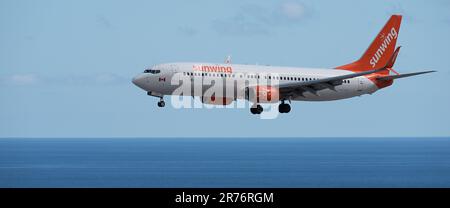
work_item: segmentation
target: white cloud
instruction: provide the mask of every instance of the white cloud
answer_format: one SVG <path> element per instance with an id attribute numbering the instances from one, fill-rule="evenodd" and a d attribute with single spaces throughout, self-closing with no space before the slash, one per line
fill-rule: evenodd
<path id="1" fill-rule="evenodd" d="M 291 19 L 300 19 L 304 17 L 305 15 L 305 7 L 302 3 L 293 1 L 291 2 L 285 2 L 281 4 L 281 13 L 285 16 Z"/>
<path id="2" fill-rule="evenodd" d="M 48 78 L 49 82 L 53 84 L 60 84 L 76 86 L 78 85 L 82 86 L 87 85 L 91 86 L 92 85 L 108 85 L 125 84 L 129 84 L 131 79 L 132 78 L 127 78 L 111 73 L 103 73 L 103 74 L 81 75 L 68 75 L 57 78 L 53 77 L 52 78 Z"/>
<path id="3" fill-rule="evenodd" d="M 282 27 L 291 26 L 297 24 L 307 17 L 310 12 L 309 9 L 303 3 L 295 1 L 288 1 L 279 3 L 272 6 L 263 6 L 254 4 L 244 5 L 233 15 L 229 17 L 217 19 L 212 22 L 212 29 L 220 34 L 233 35 L 264 35 L 269 34 L 273 31 L 276 31 L 276 27 Z"/>
<path id="4" fill-rule="evenodd" d="M 22 86 L 27 85 L 32 85 L 38 83 L 40 79 L 39 79 L 37 75 L 33 74 L 15 74 L 13 75 L 5 76 L 0 78 L 0 82 L 3 84 L 12 85 L 18 85 Z"/>
<path id="5" fill-rule="evenodd" d="M 113 27 L 110 21 L 106 17 L 102 15 L 98 15 L 96 19 L 98 25 L 102 27 L 107 29 L 111 29 Z"/>
<path id="6" fill-rule="evenodd" d="M 79 86 L 90 85 L 112 85 L 129 84 L 131 79 L 131 78 L 124 77 L 116 74 L 109 73 L 89 75 L 74 75 L 52 76 L 43 76 L 29 73 L 31 74 L 17 74 L 2 76 L 0 76 L 0 85 L 16 86 L 20 86 L 43 85 L 41 84 L 50 85 L 70 85 L 74 86 L 81 85 Z"/>
<path id="7" fill-rule="evenodd" d="M 387 16 L 390 16 L 394 14 L 401 14 L 403 17 L 403 21 L 406 21 L 404 20 L 411 22 L 417 22 L 417 19 L 410 14 L 409 12 L 405 11 L 404 7 L 403 6 L 400 2 L 393 2 L 391 6 L 389 8 L 386 13 Z"/>
<path id="8" fill-rule="evenodd" d="M 258 23 L 247 21 L 243 19 L 242 19 L 234 18 L 236 19 L 224 20 L 217 20 L 213 21 L 212 26 L 213 29 L 220 34 L 231 35 L 265 35 L 269 33 L 267 29 L 262 25 Z"/>
<path id="9" fill-rule="evenodd" d="M 177 31 L 181 34 L 188 37 L 192 37 L 196 35 L 197 35 L 198 31 L 195 28 L 186 26 L 181 26 L 183 27 L 179 27 L 178 26 Z"/>
<path id="10" fill-rule="evenodd" d="M 123 78 L 115 74 L 100 74 L 96 76 L 95 75 L 94 81 L 95 83 L 100 84 L 110 84 L 119 83 L 124 80 L 123 79 Z"/>

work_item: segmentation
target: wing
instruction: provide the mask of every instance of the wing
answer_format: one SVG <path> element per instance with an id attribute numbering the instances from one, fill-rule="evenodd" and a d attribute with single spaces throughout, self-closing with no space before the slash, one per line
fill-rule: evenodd
<path id="1" fill-rule="evenodd" d="M 279 91 L 283 98 L 287 98 L 293 95 L 301 95 L 305 92 L 310 92 L 317 95 L 317 91 L 323 90 L 324 89 L 328 89 L 335 90 L 335 86 L 341 85 L 343 82 L 343 80 L 375 73 L 386 69 L 385 67 L 380 69 L 370 70 L 358 73 L 354 73 L 350 72 L 349 74 L 332 77 L 329 77 L 321 79 L 309 81 L 283 84 L 278 85 Z"/>

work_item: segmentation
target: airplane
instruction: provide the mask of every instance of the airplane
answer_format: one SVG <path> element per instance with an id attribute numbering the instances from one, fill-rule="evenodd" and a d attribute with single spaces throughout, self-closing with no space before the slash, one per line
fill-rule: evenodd
<path id="1" fill-rule="evenodd" d="M 279 113 L 289 113 L 291 108 L 287 101 L 327 101 L 345 99 L 372 93 L 392 85 L 396 79 L 430 73 L 436 71 L 425 71 L 401 74 L 393 69 L 400 47 L 396 47 L 397 40 L 402 19 L 402 15 L 392 15 L 385 25 L 361 57 L 356 61 L 330 69 L 252 65 L 232 64 L 230 55 L 223 64 L 194 62 L 190 63 L 171 63 L 155 65 L 132 79 L 132 83 L 146 91 L 148 95 L 159 98 L 158 107 L 165 107 L 164 96 L 169 95 L 198 96 L 203 103 L 214 105 L 228 105 L 239 99 L 247 100 L 253 103 L 249 110 L 253 114 L 261 114 L 264 110 L 260 103 L 279 103 L 278 108 Z M 205 94 L 214 83 L 221 83 L 219 92 L 228 85 L 232 85 L 233 93 L 221 93 Z M 175 93 L 184 83 L 189 86 L 190 90 Z M 180 82 L 170 82 L 176 78 L 184 81 Z M 195 92 L 195 88 L 202 89 Z"/>

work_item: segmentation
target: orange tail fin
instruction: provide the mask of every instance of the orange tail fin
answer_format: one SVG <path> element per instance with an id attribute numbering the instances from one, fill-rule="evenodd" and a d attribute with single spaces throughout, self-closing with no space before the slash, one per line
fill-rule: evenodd
<path id="1" fill-rule="evenodd" d="M 336 69 L 351 70 L 349 71 L 360 72 L 370 70 L 377 69 L 385 67 L 390 59 L 393 55 L 397 40 L 401 22 L 403 16 L 399 15 L 392 15 L 386 24 L 373 41 L 369 47 L 365 52 L 360 59 L 352 63 L 342 66 L 336 67 Z M 387 70 L 383 72 L 389 73 Z"/>

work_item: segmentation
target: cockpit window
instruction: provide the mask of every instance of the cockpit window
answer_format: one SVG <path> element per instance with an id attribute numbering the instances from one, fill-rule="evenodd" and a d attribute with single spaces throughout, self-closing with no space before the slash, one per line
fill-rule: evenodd
<path id="1" fill-rule="evenodd" d="M 160 70 L 147 69 L 143 71 L 145 72 L 143 73 L 148 73 L 157 74 L 161 72 Z"/>

